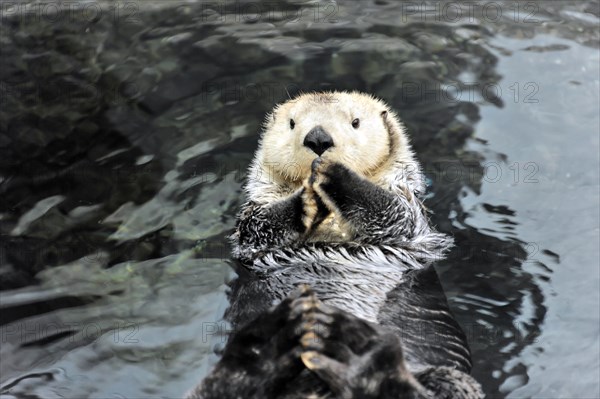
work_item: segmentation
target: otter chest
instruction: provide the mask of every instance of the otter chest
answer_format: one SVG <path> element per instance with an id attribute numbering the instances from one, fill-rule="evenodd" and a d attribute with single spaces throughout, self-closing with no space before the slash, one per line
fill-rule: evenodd
<path id="1" fill-rule="evenodd" d="M 309 242 L 343 242 L 350 241 L 353 236 L 352 230 L 348 224 L 343 221 L 332 212 L 328 215 L 310 235 L 307 240 Z"/>

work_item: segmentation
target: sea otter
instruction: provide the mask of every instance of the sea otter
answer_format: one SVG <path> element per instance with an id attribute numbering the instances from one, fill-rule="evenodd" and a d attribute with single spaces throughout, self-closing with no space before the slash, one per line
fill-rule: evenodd
<path id="1" fill-rule="evenodd" d="M 220 361 L 209 376 L 189 394 L 188 398 L 455 398 L 473 399 L 483 397 L 479 384 L 470 376 L 470 352 L 463 333 L 450 312 L 432 263 L 440 259 L 451 244 L 451 239 L 431 227 L 420 197 L 424 192 L 424 177 L 412 151 L 403 126 L 393 111 L 383 102 L 369 95 L 355 92 L 305 93 L 278 106 L 268 115 L 259 147 L 249 171 L 246 189 L 247 201 L 242 207 L 232 239 L 234 259 L 239 278 L 232 283 L 231 304 L 226 316 L 235 328 Z"/>

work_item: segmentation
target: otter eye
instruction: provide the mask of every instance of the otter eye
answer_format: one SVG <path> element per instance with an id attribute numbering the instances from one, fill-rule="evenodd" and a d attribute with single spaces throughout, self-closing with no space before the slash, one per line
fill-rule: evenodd
<path id="1" fill-rule="evenodd" d="M 290 129 L 292 129 L 293 130 L 295 126 L 295 121 L 292 119 L 291 118 L 289 123 L 290 125 Z"/>
<path id="2" fill-rule="evenodd" d="M 352 121 L 352 126 L 355 130 L 356 129 L 360 126 L 360 120 L 357 118 Z"/>

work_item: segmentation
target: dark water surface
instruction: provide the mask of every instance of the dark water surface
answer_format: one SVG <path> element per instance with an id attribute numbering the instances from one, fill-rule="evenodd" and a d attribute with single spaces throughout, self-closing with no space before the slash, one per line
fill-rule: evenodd
<path id="1" fill-rule="evenodd" d="M 357 89 L 379 95 L 397 109 L 409 129 L 417 153 L 431 182 L 428 204 L 439 229 L 454 235 L 457 247 L 437 268 L 451 305 L 473 346 L 474 374 L 490 398 L 600 398 L 599 297 L 599 9 L 596 1 L 394 3 L 390 1 L 322 2 L 161 2 L 1 3 L 0 74 L 2 94 L 0 112 L 0 397 L 77 398 L 178 398 L 209 370 L 227 327 L 220 319 L 227 305 L 224 282 L 231 277 L 225 237 L 233 226 L 245 170 L 255 150 L 262 117 L 273 105 L 302 90 Z"/>

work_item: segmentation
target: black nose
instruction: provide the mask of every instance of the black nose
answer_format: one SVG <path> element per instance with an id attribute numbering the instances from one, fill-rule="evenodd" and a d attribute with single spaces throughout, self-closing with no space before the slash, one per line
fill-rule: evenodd
<path id="1" fill-rule="evenodd" d="M 310 130 L 306 136 L 303 143 L 304 145 L 320 156 L 328 149 L 334 145 L 333 140 L 330 135 L 323 130 L 321 126 L 317 126 Z"/>

